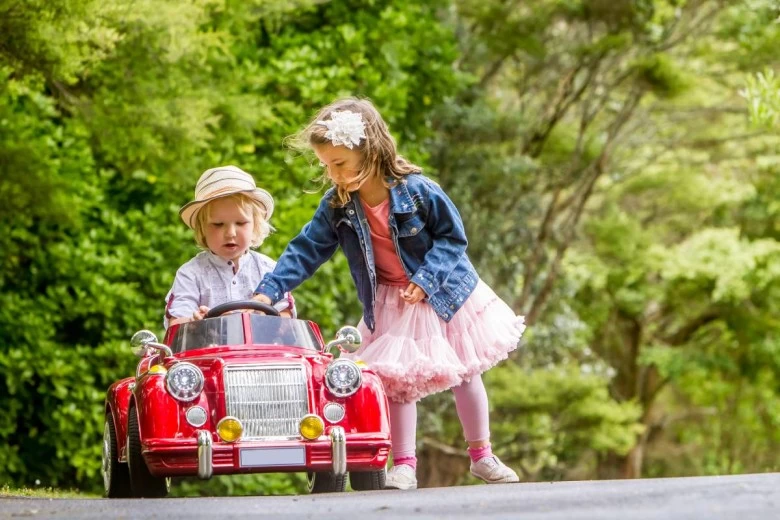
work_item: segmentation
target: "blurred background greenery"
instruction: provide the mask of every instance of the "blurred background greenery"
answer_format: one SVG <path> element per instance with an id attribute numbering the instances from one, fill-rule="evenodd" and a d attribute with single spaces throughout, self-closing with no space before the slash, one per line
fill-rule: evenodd
<path id="1" fill-rule="evenodd" d="M 53 486 L 99 492 L 103 399 L 109 383 L 133 373 L 135 362 L 126 340 L 140 327 L 161 331 L 164 298 L 178 266 L 196 253 L 195 243 L 176 215 L 204 168 L 233 163 L 252 173 L 276 197 L 275 230 L 261 250 L 275 257 L 309 218 L 319 198 L 312 159 L 292 155 L 282 144 L 324 104 L 343 94 L 370 97 L 385 116 L 404 153 L 437 179 L 460 207 L 470 238 L 469 251 L 481 275 L 530 325 L 520 350 L 488 374 L 494 448 L 526 481 L 700 475 L 780 470 L 780 151 L 780 2 L 776 0 L 431 0 L 427 1 L 201 0 L 0 0 L 0 389 L 0 484 Z M 422 401 L 419 432 L 421 486 L 472 483 L 451 395 L 444 393 Z M 360 316 L 344 259 L 340 254 L 296 292 L 302 316 L 319 322 L 326 336 Z M 302 492 L 305 480 L 298 474 L 179 481 L 175 494 L 276 494 Z"/>

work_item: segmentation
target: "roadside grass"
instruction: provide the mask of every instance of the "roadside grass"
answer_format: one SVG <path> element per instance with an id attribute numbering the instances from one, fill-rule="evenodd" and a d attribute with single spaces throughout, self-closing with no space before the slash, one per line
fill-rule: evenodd
<path id="1" fill-rule="evenodd" d="M 75 489 L 68 490 L 45 487 L 27 488 L 29 487 L 12 487 L 6 484 L 0 487 L 0 496 L 5 498 L 12 497 L 43 498 L 68 498 L 93 499 L 100 498 L 98 494 L 86 493 Z"/>

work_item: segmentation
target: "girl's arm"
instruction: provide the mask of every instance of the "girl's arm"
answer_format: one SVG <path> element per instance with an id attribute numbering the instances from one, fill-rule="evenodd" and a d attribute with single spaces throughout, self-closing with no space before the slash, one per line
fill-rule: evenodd
<path id="1" fill-rule="evenodd" d="M 436 293 L 465 253 L 468 243 L 462 219 L 455 205 L 442 189 L 432 181 L 425 179 L 425 183 L 428 190 L 427 197 L 427 214 L 426 225 L 430 231 L 433 241 L 433 246 L 426 254 L 423 262 L 414 274 L 410 281 L 424 290 L 428 296 Z"/>
<path id="2" fill-rule="evenodd" d="M 283 298 L 285 293 L 291 291 L 314 274 L 319 267 L 333 255 L 338 247 L 338 238 L 328 215 L 328 192 L 322 199 L 311 221 L 305 225 L 299 234 L 291 240 L 278 260 L 272 273 L 266 274 L 254 292 L 262 302 L 260 295 L 264 295 L 274 303 Z"/>

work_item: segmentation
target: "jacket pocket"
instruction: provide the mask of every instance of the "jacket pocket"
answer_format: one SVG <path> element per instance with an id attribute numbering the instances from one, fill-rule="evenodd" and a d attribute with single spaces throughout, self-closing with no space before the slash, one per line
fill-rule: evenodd
<path id="1" fill-rule="evenodd" d="M 404 221 L 397 221 L 398 235 L 401 238 L 412 237 L 417 235 L 425 228 L 425 223 L 419 214 L 412 214 L 410 218 Z"/>

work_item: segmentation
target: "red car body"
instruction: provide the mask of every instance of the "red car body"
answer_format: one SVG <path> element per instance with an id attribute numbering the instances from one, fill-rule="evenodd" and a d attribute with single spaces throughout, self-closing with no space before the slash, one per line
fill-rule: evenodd
<path id="1" fill-rule="evenodd" d="M 169 327 L 163 343 L 169 349 L 145 347 L 135 376 L 111 384 L 107 394 L 103 470 L 107 496 L 164 496 L 168 491 L 167 476 L 198 476 L 205 479 L 214 474 L 278 472 L 308 472 L 311 491 L 343 491 L 347 472 L 351 473 L 353 489 L 376 489 L 384 486 L 384 469 L 391 445 L 386 394 L 377 375 L 358 362 L 361 383 L 353 394 L 345 397 L 336 396 L 325 382 L 326 372 L 335 359 L 326 349 L 319 328 L 314 322 L 239 313 Z M 203 374 L 202 391 L 185 401 L 174 396 L 167 379 L 176 364 L 192 364 Z M 225 418 L 237 419 L 243 428 L 241 437 L 232 442 L 222 438 L 217 425 Z M 315 426 L 322 423 L 322 434 L 310 440 L 301 435 L 300 423 L 308 415 Z M 183 365 L 177 371 L 185 386 L 191 384 L 195 371 Z M 346 376 L 354 376 L 354 367 L 348 366 Z"/>

